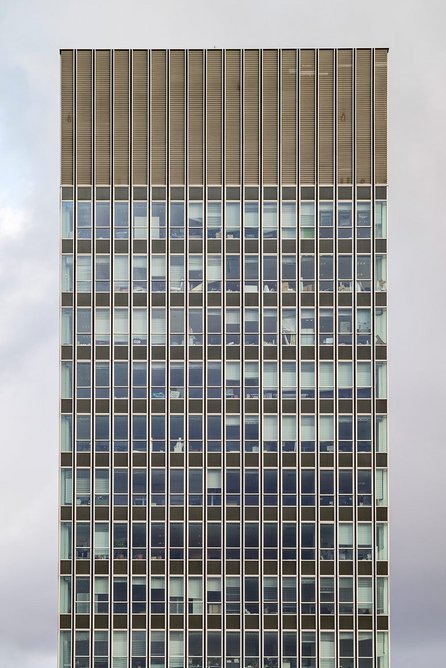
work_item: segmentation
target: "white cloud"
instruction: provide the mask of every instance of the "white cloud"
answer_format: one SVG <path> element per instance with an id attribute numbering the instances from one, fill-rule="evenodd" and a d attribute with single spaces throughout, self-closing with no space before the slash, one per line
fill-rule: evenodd
<path id="1" fill-rule="evenodd" d="M 23 208 L 15 207 L 9 204 L 4 194 L 0 195 L 0 245 L 3 241 L 16 240 L 25 234 L 29 218 L 29 213 Z"/>

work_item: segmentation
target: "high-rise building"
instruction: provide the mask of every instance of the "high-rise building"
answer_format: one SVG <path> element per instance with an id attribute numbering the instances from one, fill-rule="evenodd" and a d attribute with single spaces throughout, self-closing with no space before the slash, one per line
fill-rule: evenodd
<path id="1" fill-rule="evenodd" d="M 387 209 L 387 49 L 228 50 L 62 50 L 61 57 L 61 271 L 60 616 L 59 667 L 73 668 L 388 668 L 386 213 Z"/>

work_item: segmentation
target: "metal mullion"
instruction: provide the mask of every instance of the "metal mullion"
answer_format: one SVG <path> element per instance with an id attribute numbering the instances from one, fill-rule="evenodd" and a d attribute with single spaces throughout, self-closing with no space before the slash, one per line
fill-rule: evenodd
<path id="1" fill-rule="evenodd" d="M 320 356 L 318 344 L 315 348 L 314 380 L 315 394 L 315 443 L 314 466 L 315 512 L 315 631 L 317 642 L 320 634 L 320 549 L 321 515 L 319 507 L 319 477 L 320 473 L 319 450 L 319 418 L 320 414 L 319 367 Z M 319 198 L 320 194 L 319 155 L 319 148 L 320 136 L 319 129 L 320 107 L 319 69 L 320 65 L 320 52 L 318 48 L 315 52 L 315 165 L 315 197 L 314 206 L 315 218 L 314 222 L 315 238 L 314 244 L 317 257 L 316 267 L 317 303 L 317 311 L 320 312 L 320 275 L 319 262 L 321 254 L 319 232 L 319 211 L 320 205 Z M 319 658 L 319 641 L 316 645 L 316 657 Z"/>
<path id="2" fill-rule="evenodd" d="M 128 468 L 129 502 L 128 574 L 128 657 L 131 662 L 132 610 L 133 599 L 132 590 L 133 570 L 132 566 L 133 556 L 133 450 L 132 446 L 133 400 L 133 215 L 133 163 L 132 159 L 133 153 L 133 50 L 128 51 L 128 107 L 129 111 L 128 126 L 129 163 L 128 168 L 128 231 L 128 278 L 129 282 L 128 291 L 128 307 L 129 311 L 128 318 L 129 323 L 128 334 L 128 380 L 129 384 L 128 395 Z"/>
<path id="3" fill-rule="evenodd" d="M 296 51 L 296 138 L 297 145 L 296 150 L 296 253 L 299 290 L 297 292 L 297 299 L 299 319 L 299 351 L 296 357 L 296 606 L 297 628 L 297 656 L 301 657 L 302 635 L 301 604 L 301 560 L 300 555 L 301 531 L 300 473 L 301 469 L 300 462 L 300 439 L 301 435 L 300 424 L 301 413 L 300 400 L 301 323 L 302 300 L 301 295 L 301 281 L 300 277 L 301 267 L 301 248 L 300 215 L 301 206 L 300 165 L 301 144 L 300 137 L 300 114 L 301 48 Z"/>
<path id="4" fill-rule="evenodd" d="M 185 213 L 184 226 L 184 292 L 183 301 L 184 341 L 183 345 L 184 353 L 184 377 L 185 381 L 184 396 L 184 413 L 183 482 L 184 504 L 184 579 L 183 590 L 184 622 L 185 626 L 184 637 L 185 656 L 189 656 L 188 627 L 189 629 L 188 606 L 189 544 L 188 536 L 189 516 L 188 489 L 189 491 L 188 476 L 189 468 L 188 464 L 189 452 L 188 426 L 189 410 L 189 370 L 190 366 L 188 329 L 190 300 L 189 293 L 189 165 L 189 137 L 188 133 L 189 123 L 189 68 L 190 50 L 185 50 L 183 54 L 184 66 L 184 126 L 184 182 L 185 186 L 184 199 L 184 209 Z"/>
<path id="5" fill-rule="evenodd" d="M 277 247 L 278 251 L 278 273 L 279 277 L 277 315 L 278 353 L 278 366 L 277 429 L 277 445 L 278 489 L 277 512 L 278 520 L 277 533 L 278 563 L 277 574 L 278 654 L 278 663 L 283 665 L 283 563 L 281 546 L 282 542 L 283 502 L 283 461 L 281 440 L 282 432 L 282 372 L 283 356 L 282 345 L 282 314 L 283 310 L 282 297 L 282 216 L 282 171 L 281 167 L 282 157 L 281 133 L 282 125 L 282 113 L 283 109 L 282 100 L 283 91 L 282 80 L 282 52 L 280 48 L 277 53 L 277 85 L 278 91 L 277 98 L 278 102 L 277 117 L 278 147 L 277 175 L 278 185 L 278 195 L 277 199 L 278 215 L 277 219 L 278 231 Z"/>
<path id="6" fill-rule="evenodd" d="M 114 176 L 114 136 L 115 82 L 115 51 L 111 51 L 111 70 L 110 74 L 111 80 L 111 103 L 110 144 L 111 148 L 110 163 L 110 263 L 110 277 L 111 281 L 110 286 L 110 406 L 109 417 L 110 453 L 110 480 L 111 478 L 110 490 L 112 497 L 114 490 L 114 450 L 113 445 L 114 437 L 114 209 L 115 199 Z M 111 546 L 110 563 L 109 599 L 110 613 L 110 628 L 109 651 L 111 658 L 113 654 L 113 631 L 114 589 L 113 585 L 114 579 L 114 535 L 115 527 L 114 516 L 111 516 L 110 539 Z"/>
<path id="7" fill-rule="evenodd" d="M 357 296 L 356 280 L 357 270 L 356 210 L 357 180 L 357 113 L 356 107 L 357 101 L 357 49 L 353 49 L 352 59 L 352 149 L 353 153 L 352 168 L 352 262 L 354 269 L 354 284 L 352 288 L 352 382 L 354 397 L 352 391 L 352 486 L 354 503 L 352 507 L 353 511 L 353 539 L 354 543 L 353 550 L 354 557 L 353 564 L 353 602 L 354 608 L 353 619 L 354 661 L 356 658 L 356 643 L 358 635 L 357 607 L 358 575 L 358 536 L 357 477 L 356 419 L 357 413 L 357 360 L 356 349 L 353 345 L 353 331 L 356 345 L 356 318 Z"/>
<path id="8" fill-rule="evenodd" d="M 264 521 L 265 509 L 263 496 L 264 486 L 263 435 L 264 406 L 263 391 L 264 383 L 263 364 L 264 308 L 263 275 L 264 271 L 263 262 L 259 262 L 259 331 L 258 354 L 259 382 L 259 452 L 258 457 L 259 479 L 259 577 L 259 660 L 262 665 L 264 661 L 264 589 L 263 585 L 264 565 L 264 554 L 263 550 L 264 540 Z M 258 69 L 259 73 L 258 84 L 258 102 L 259 116 L 258 120 L 259 134 L 259 163 L 258 167 L 259 179 L 259 247 L 260 255 L 259 260 L 264 258 L 263 246 L 264 242 L 263 235 L 263 197 L 264 171 L 263 148 L 264 118 L 263 101 L 264 49 L 258 49 Z M 276 301 L 279 295 L 276 291 Z M 279 271 L 276 264 L 276 271 Z"/>
<path id="9" fill-rule="evenodd" d="M 334 539 L 334 602 L 335 610 L 334 627 L 335 639 L 339 636 L 339 519 L 338 459 L 338 450 L 336 446 L 338 431 L 338 365 L 337 332 L 333 329 L 333 389 L 334 393 L 333 402 L 333 473 Z M 333 328 L 337 319 L 338 299 L 338 241 L 337 237 L 338 203 L 338 112 L 338 79 L 339 51 L 335 48 L 333 65 L 334 81 L 334 101 L 333 105 L 334 119 L 334 167 L 333 202 L 333 247 L 335 264 L 334 271 Z M 337 642 L 334 643 L 335 661 L 339 655 Z"/>
<path id="10" fill-rule="evenodd" d="M 166 450 L 165 454 L 166 486 L 165 537 L 166 561 L 165 577 L 166 607 L 165 624 L 166 660 L 169 660 L 170 610 L 170 487 L 170 388 L 170 321 L 169 317 L 170 309 L 170 206 L 171 202 L 170 193 L 170 54 L 170 50 L 165 50 L 166 118 L 166 245 L 166 290 L 165 294 L 166 316 L 166 348 L 165 352 L 166 374 Z"/>
<path id="11" fill-rule="evenodd" d="M 110 109 L 109 126 L 109 144 L 110 148 L 109 159 L 109 174 L 110 180 L 109 205 L 109 228 L 110 232 L 109 239 L 109 295 L 109 355 L 107 360 L 109 367 L 109 408 L 108 412 L 109 434 L 108 470 L 109 478 L 109 502 L 110 512 L 108 524 L 109 526 L 109 571 L 107 587 L 108 591 L 107 601 L 109 622 L 108 625 L 108 651 L 111 658 L 112 653 L 112 622 L 113 566 L 113 518 L 114 502 L 113 491 L 114 487 L 113 472 L 113 454 L 110 447 L 112 443 L 111 433 L 112 423 L 111 416 L 113 404 L 113 355 L 112 346 L 113 306 L 112 302 L 113 288 L 113 276 L 112 265 L 113 259 L 112 244 L 113 230 L 112 221 L 113 181 L 113 160 L 112 156 L 113 136 L 113 87 L 114 60 L 113 51 L 109 51 L 109 105 Z"/>
<path id="12" fill-rule="evenodd" d="M 245 321 L 244 314 L 244 239 L 240 238 L 240 253 L 239 258 L 240 274 L 240 290 L 239 295 L 240 323 L 241 333 L 239 351 L 241 385 L 243 382 L 243 397 L 240 401 L 240 530 L 241 561 L 240 576 L 240 602 L 241 606 L 240 627 L 240 654 L 243 658 L 245 646 L 245 580 L 246 576 L 245 569 L 245 485 L 244 477 L 245 465 L 245 431 L 244 427 L 245 407 L 244 385 L 245 375 L 244 371 L 245 353 L 244 325 Z M 242 218 L 243 214 L 242 209 L 244 205 L 244 179 L 245 159 L 244 140 L 245 132 L 244 121 L 245 59 L 245 52 L 242 48 L 239 52 L 240 89 L 239 125 L 240 129 L 239 139 L 240 145 L 240 160 L 239 164 L 240 182 L 240 237 L 243 232 Z M 226 187 L 224 197 L 224 208 L 226 214 Z M 226 255 L 226 233 L 224 242 Z M 226 494 L 225 496 L 225 509 L 226 507 Z"/>
<path id="13" fill-rule="evenodd" d="M 151 311 L 151 298 L 152 294 L 151 283 L 151 205 L 152 201 L 151 184 L 151 65 L 151 53 L 148 49 L 147 56 L 147 174 L 146 208 L 147 214 L 147 229 L 146 244 L 147 266 L 147 351 L 145 363 L 147 373 L 146 386 L 146 435 L 147 439 L 146 452 L 146 484 L 147 494 L 146 525 L 146 581 L 147 585 L 146 592 L 146 654 L 150 657 L 150 644 L 149 621 L 151 617 L 151 590 L 150 586 L 151 578 L 151 526 L 152 522 L 151 511 L 151 459 L 152 455 L 151 448 L 151 419 L 152 415 L 151 406 L 151 380 L 150 376 L 152 356 L 151 328 L 152 324 Z"/>
<path id="14" fill-rule="evenodd" d="M 375 84 L 376 50 L 372 48 L 371 53 L 371 182 L 370 214 L 371 218 L 371 288 L 370 292 L 371 302 L 370 306 L 371 324 L 371 414 L 370 418 L 372 443 L 371 450 L 372 497 L 371 502 L 372 532 L 372 609 L 373 619 L 372 623 L 373 643 L 372 652 L 374 659 L 377 654 L 377 636 L 378 608 L 377 604 L 378 582 L 377 578 L 376 537 L 377 514 L 376 505 L 376 475 L 377 471 L 376 462 L 376 381 L 376 315 L 375 292 L 376 279 L 375 262 L 376 251 L 375 242 L 376 182 L 375 137 Z M 386 476 L 386 487 L 388 483 L 388 476 Z M 388 493 L 386 489 L 388 502 Z"/>
<path id="15" fill-rule="evenodd" d="M 96 66 L 96 50 L 92 50 L 92 163 L 91 167 L 92 175 L 91 210 L 91 303 L 92 315 L 91 320 L 92 324 L 91 331 L 92 340 L 91 351 L 91 365 L 90 376 L 91 388 L 90 392 L 91 412 L 91 441 L 90 482 L 91 496 L 90 501 L 92 529 L 93 536 L 91 560 L 92 568 L 90 574 L 90 627 L 92 631 L 90 639 L 91 657 L 94 661 L 94 590 L 94 568 L 95 558 L 94 554 L 95 544 L 94 540 L 95 532 L 95 511 L 96 507 L 95 498 L 95 421 L 94 417 L 96 413 L 95 406 L 95 362 L 96 358 L 95 331 L 96 320 L 95 316 L 96 308 L 95 272 L 96 242 L 95 228 L 96 216 L 96 159 L 95 133 L 96 111 Z"/>
<path id="16" fill-rule="evenodd" d="M 74 512 L 75 486 L 77 464 L 76 460 L 77 454 L 76 442 L 77 438 L 76 381 L 77 339 L 77 292 L 76 287 L 77 261 L 77 115 L 76 111 L 77 105 L 77 50 L 74 50 L 72 58 L 73 68 L 73 303 L 72 326 L 72 394 L 73 398 L 72 411 L 73 418 L 72 433 L 72 461 L 71 465 L 72 477 L 72 528 L 71 532 L 72 550 L 71 566 L 72 580 L 72 595 L 73 605 L 72 609 L 71 644 L 71 659 L 73 666 L 75 661 L 76 618 L 75 611 L 76 562 L 77 556 L 76 548 L 77 536 L 77 519 Z M 58 621 L 60 627 L 60 617 Z"/>
<path id="17" fill-rule="evenodd" d="M 226 144 L 225 140 L 226 136 L 226 50 L 222 49 L 221 54 L 221 116 L 222 144 L 221 157 L 222 161 L 221 168 L 221 179 L 222 185 L 220 201 L 221 239 L 220 253 L 221 261 L 221 293 L 220 297 L 222 341 L 222 360 L 226 366 L 226 279 L 224 225 L 224 211 L 226 196 Z M 226 528 L 227 517 L 226 498 L 226 410 L 224 410 L 222 425 L 222 443 L 224 443 L 224 450 L 222 454 L 220 479 L 221 483 L 221 512 L 222 522 Z M 223 564 L 222 597 L 223 608 L 221 637 L 222 657 L 225 657 L 226 641 L 226 609 L 227 604 L 226 597 L 226 532 L 224 531 L 222 548 L 224 552 Z M 204 631 L 205 637 L 204 648 L 204 657 L 208 657 L 207 634 L 207 581 L 205 572 L 203 585 L 204 611 Z M 207 300 L 203 315 L 204 342 L 206 341 L 204 358 L 207 357 Z M 207 475 L 206 476 L 206 508 L 205 523 L 207 523 L 208 506 L 207 501 Z M 226 376 L 226 367 L 222 376 L 222 383 L 225 384 Z M 224 386 L 224 402 L 226 402 L 226 390 Z M 206 258 L 207 254 L 207 228 L 206 230 Z M 206 470 L 207 474 L 207 449 L 206 449 Z M 206 125 L 206 139 L 207 137 L 207 123 Z M 205 565 L 208 560 L 204 559 Z M 207 193 L 205 195 L 207 202 Z"/>
<path id="18" fill-rule="evenodd" d="M 201 317 L 202 321 L 202 339 L 203 383 L 202 394 L 203 418 L 202 431 L 207 428 L 207 399 L 205 399 L 204 370 L 207 361 L 206 324 L 208 296 L 207 275 L 207 169 L 207 74 L 208 50 L 204 48 L 203 53 L 203 188 L 202 211 L 203 276 Z M 204 446 L 207 441 L 207 432 L 205 431 L 206 438 L 202 439 L 202 470 L 203 474 L 202 479 L 202 537 L 207 524 L 207 450 Z M 207 625 L 206 592 L 207 594 L 205 567 L 202 571 L 202 606 L 203 633 L 202 652 L 203 662 L 206 662 L 207 652 Z M 223 559 L 222 608 L 225 612 L 224 585 L 224 575 L 225 559 Z M 207 563 L 204 554 L 204 540 L 202 540 L 202 563 Z M 225 538 L 223 529 L 222 548 L 224 552 Z M 224 387 L 224 364 L 223 362 L 222 381 Z M 224 436 L 224 425 L 222 425 L 223 434 Z M 223 410 L 223 423 L 225 412 Z M 222 619 L 226 618 L 223 613 Z"/>
<path id="19" fill-rule="evenodd" d="M 152 97 L 151 75 L 152 71 L 151 60 L 152 51 L 148 49 L 147 56 L 147 194 L 146 198 L 147 204 L 147 311 L 147 358 L 146 362 L 147 374 L 147 384 L 146 406 L 147 424 L 146 428 L 147 440 L 147 515 L 147 535 L 146 572 L 147 584 L 146 607 L 147 611 L 146 624 L 146 652 L 148 660 L 151 655 L 151 637 L 150 633 L 152 612 L 151 605 L 152 598 L 151 591 L 151 579 L 152 575 L 151 562 L 152 539 L 151 532 L 152 522 L 151 505 L 151 494 L 152 450 L 151 446 L 152 440 L 151 379 L 152 349 L 151 331 L 152 321 L 151 313 L 152 293 L 152 276 L 151 257 L 152 233 L 151 228 L 152 206 L 152 189 L 151 150 L 152 146 L 151 137 L 152 126 L 151 121 Z M 164 600 L 164 608 L 166 611 L 166 601 Z"/>

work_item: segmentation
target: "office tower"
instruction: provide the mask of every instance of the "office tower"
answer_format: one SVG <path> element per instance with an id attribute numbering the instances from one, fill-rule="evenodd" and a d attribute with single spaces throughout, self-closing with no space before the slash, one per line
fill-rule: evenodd
<path id="1" fill-rule="evenodd" d="M 386 49 L 251 50 L 61 51 L 61 212 L 62 292 L 61 299 L 60 668 L 388 668 L 386 228 L 387 171 L 386 160 Z"/>

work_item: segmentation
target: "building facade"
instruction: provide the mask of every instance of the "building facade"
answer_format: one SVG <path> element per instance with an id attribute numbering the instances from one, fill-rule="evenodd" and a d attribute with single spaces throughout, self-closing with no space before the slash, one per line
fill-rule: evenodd
<path id="1" fill-rule="evenodd" d="M 61 50 L 61 332 L 60 545 L 59 667 L 67 668 L 389 668 L 388 632 L 386 223 L 387 214 L 387 49 L 259 50 Z"/>

